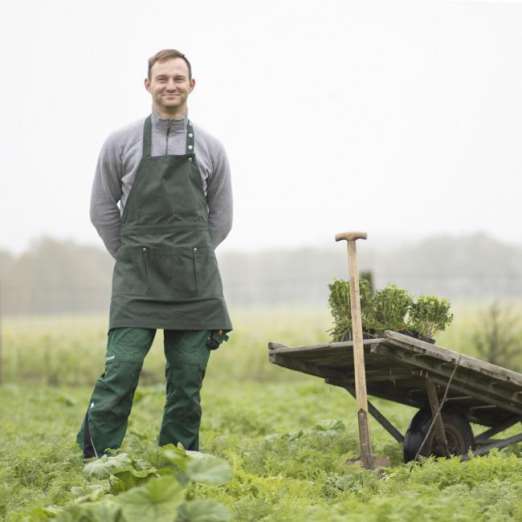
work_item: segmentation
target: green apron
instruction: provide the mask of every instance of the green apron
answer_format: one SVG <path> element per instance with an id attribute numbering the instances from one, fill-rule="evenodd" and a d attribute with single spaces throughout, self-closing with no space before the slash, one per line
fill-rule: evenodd
<path id="1" fill-rule="evenodd" d="M 194 131 L 191 122 L 187 123 L 186 151 L 184 155 L 151 156 L 152 125 L 150 116 L 145 120 L 143 139 L 143 155 L 122 216 L 121 246 L 117 253 L 113 276 L 112 298 L 110 312 L 110 329 L 124 327 L 159 328 L 173 330 L 220 330 L 229 331 L 232 327 L 224 299 L 221 280 L 208 226 L 208 208 L 200 173 L 195 160 L 194 147 Z"/>

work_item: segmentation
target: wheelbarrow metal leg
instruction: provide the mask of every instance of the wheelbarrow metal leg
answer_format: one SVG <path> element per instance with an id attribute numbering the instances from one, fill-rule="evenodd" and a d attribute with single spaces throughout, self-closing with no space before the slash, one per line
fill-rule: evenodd
<path id="1" fill-rule="evenodd" d="M 475 444 L 487 444 L 489 439 L 495 435 L 509 428 L 518 422 L 522 420 L 522 417 L 512 417 L 501 424 L 497 425 L 481 433 L 475 437 Z"/>
<path id="2" fill-rule="evenodd" d="M 513 444 L 517 443 L 522 441 L 522 433 L 508 438 L 496 441 L 491 442 L 490 444 L 484 445 L 474 451 L 473 452 L 473 456 L 478 456 L 483 455 L 487 453 L 491 450 L 496 448 L 501 449 Z M 463 455 L 461 460 L 467 460 L 469 459 L 468 455 Z"/>
<path id="3" fill-rule="evenodd" d="M 370 401 L 368 401 L 368 410 L 371 415 L 396 441 L 402 445 L 404 442 L 404 437 L 401 433 Z M 355 393 L 352 389 L 346 388 L 349 393 L 355 398 Z"/>

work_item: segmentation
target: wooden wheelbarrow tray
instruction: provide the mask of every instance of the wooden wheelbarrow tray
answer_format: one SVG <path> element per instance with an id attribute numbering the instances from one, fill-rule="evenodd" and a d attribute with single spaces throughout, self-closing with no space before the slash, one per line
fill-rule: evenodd
<path id="1" fill-rule="evenodd" d="M 411 460 L 419 455 L 473 454 L 478 455 L 486 453 L 493 448 L 501 448 L 522 441 L 522 433 L 500 440 L 491 438 L 522 420 L 522 374 L 456 352 L 394 331 L 386 331 L 381 338 L 364 339 L 367 389 L 370 395 L 414 407 L 419 409 L 405 436 L 373 405 L 369 402 L 369 413 L 395 440 L 404 446 L 405 460 Z M 327 383 L 341 387 L 354 395 L 353 342 L 347 341 L 312 346 L 290 347 L 274 342 L 269 343 L 269 358 L 273 364 L 323 378 Z M 468 423 L 475 423 L 487 427 L 481 434 L 474 436 Z"/>

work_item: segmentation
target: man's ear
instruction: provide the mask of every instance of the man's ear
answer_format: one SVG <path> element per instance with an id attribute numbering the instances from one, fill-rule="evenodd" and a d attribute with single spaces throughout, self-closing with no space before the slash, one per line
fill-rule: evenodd
<path id="1" fill-rule="evenodd" d="M 192 92 L 195 87 L 196 83 L 196 81 L 193 77 L 190 81 L 190 92 Z"/>
<path id="2" fill-rule="evenodd" d="M 145 88 L 149 93 L 150 91 L 150 80 L 147 78 L 145 78 L 144 83 Z"/>

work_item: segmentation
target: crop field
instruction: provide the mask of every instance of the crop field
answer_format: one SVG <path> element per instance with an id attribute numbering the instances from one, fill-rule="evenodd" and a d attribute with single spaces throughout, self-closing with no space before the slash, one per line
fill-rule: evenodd
<path id="1" fill-rule="evenodd" d="M 522 521 L 522 446 L 516 445 L 464 463 L 455 458 L 403 464 L 401 447 L 372 419 L 370 426 L 375 454 L 389 456 L 392 466 L 368 472 L 353 462 L 359 453 L 354 400 L 343 390 L 325 384 L 322 380 L 273 366 L 267 360 L 267 342 L 271 340 L 290 345 L 313 344 L 328 340 L 331 323 L 328 313 L 311 310 L 258 310 L 233 313 L 236 328 L 229 342 L 212 354 L 202 393 L 203 413 L 200 450 L 217 458 L 188 456 L 174 447 L 158 449 L 156 443 L 164 400 L 162 335 L 160 331 L 147 359 L 134 403 L 124 448 L 107 460 L 85 466 L 74 440 L 93 384 L 103 368 L 106 331 L 105 317 L 3 318 L 3 384 L 0 388 L 0 518 L 9 521 L 195 521 L 371 521 Z M 474 354 L 471 333 L 480 321 L 476 308 L 456 306 L 454 324 L 437 338 L 438 344 Z M 384 401 L 373 401 L 404 433 L 415 410 Z"/>

